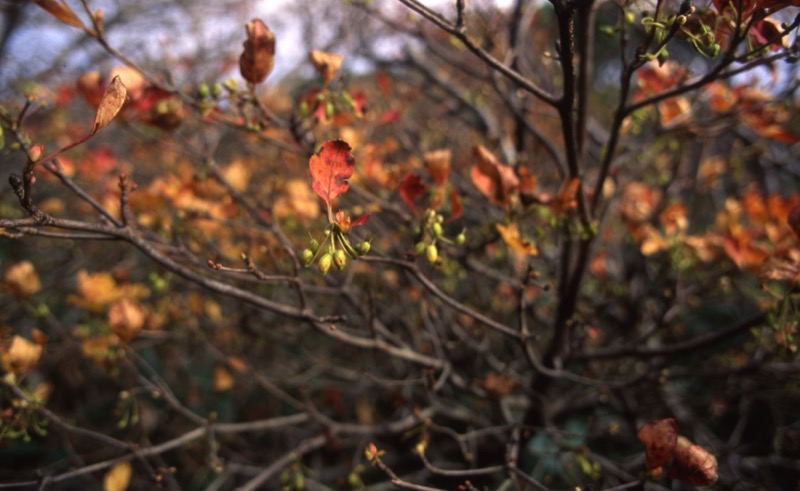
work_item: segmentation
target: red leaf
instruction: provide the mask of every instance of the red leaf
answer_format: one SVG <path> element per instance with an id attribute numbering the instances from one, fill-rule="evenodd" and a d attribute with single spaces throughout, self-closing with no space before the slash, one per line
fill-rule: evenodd
<path id="1" fill-rule="evenodd" d="M 347 181 L 353 174 L 356 161 L 350 152 L 351 148 L 345 141 L 336 139 L 323 143 L 318 153 L 312 155 L 309 161 L 309 167 L 312 179 L 312 188 L 325 202 L 329 209 L 329 215 L 332 200 L 347 191 L 349 185 Z"/>
<path id="2" fill-rule="evenodd" d="M 351 227 L 355 227 L 364 224 L 368 219 L 371 215 L 370 213 L 366 213 L 353 221 L 352 220 Z"/>
<path id="3" fill-rule="evenodd" d="M 454 187 L 450 192 L 450 219 L 455 219 L 461 216 L 463 212 L 463 207 L 457 190 Z"/>
<path id="4" fill-rule="evenodd" d="M 444 184 L 448 181 L 450 172 L 451 151 L 446 149 L 441 150 L 426 152 L 423 156 L 424 165 L 429 174 L 436 185 L 440 185 Z"/>
<path id="5" fill-rule="evenodd" d="M 700 487 L 705 487 L 713 485 L 718 479 L 717 469 L 718 465 L 716 457 L 705 449 L 693 443 L 682 436 L 678 436 L 674 456 L 674 460 L 672 466 L 668 472 L 668 476 L 678 479 L 692 485 Z"/>
<path id="6" fill-rule="evenodd" d="M 401 181 L 399 189 L 400 197 L 406 205 L 412 212 L 416 212 L 415 201 L 419 195 L 426 191 L 426 187 L 421 178 L 417 175 L 413 173 L 408 173 Z"/>
<path id="7" fill-rule="evenodd" d="M 670 418 L 666 418 L 658 421 L 647 423 L 640 428 L 637 434 L 638 439 L 642 442 L 646 450 L 646 464 L 648 471 L 664 465 L 672 460 L 678 436 L 676 419 Z"/>

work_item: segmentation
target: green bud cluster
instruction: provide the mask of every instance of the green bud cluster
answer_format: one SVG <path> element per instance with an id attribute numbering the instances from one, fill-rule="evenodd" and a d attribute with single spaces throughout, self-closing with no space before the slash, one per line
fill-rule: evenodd
<path id="1" fill-rule="evenodd" d="M 454 237 L 450 238 L 444 235 L 443 224 L 444 219 L 442 215 L 433 210 L 428 210 L 423 216 L 421 226 L 417 234 L 417 241 L 415 242 L 414 251 L 417 256 L 423 256 L 432 264 L 436 263 L 439 259 L 439 252 L 438 243 L 444 243 L 459 246 L 465 243 L 467 231 L 463 230 Z"/>
<path id="2" fill-rule="evenodd" d="M 343 270 L 346 266 L 348 259 L 357 259 L 371 251 L 371 241 L 366 240 L 358 242 L 353 247 L 347 235 L 333 222 L 326 228 L 322 245 L 314 238 L 310 239 L 308 247 L 302 250 L 300 257 L 303 267 L 309 267 L 316 262 L 319 270 L 322 274 L 327 274 L 333 264 L 340 270 Z"/>

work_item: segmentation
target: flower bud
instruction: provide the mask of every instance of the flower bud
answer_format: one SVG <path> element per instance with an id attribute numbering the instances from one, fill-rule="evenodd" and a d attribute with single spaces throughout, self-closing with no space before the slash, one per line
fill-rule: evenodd
<path id="1" fill-rule="evenodd" d="M 327 274 L 330 268 L 333 261 L 333 256 L 329 253 L 325 253 L 319 258 L 318 265 L 319 271 L 323 274 Z"/>
<path id="2" fill-rule="evenodd" d="M 420 255 L 426 252 L 426 249 L 427 245 L 424 241 L 420 241 L 415 244 L 415 248 L 414 248 L 416 255 Z"/>
<path id="3" fill-rule="evenodd" d="M 460 246 L 460 245 L 464 244 L 465 240 L 466 240 L 465 233 L 461 232 L 454 238 L 454 242 L 455 244 Z"/>
<path id="4" fill-rule="evenodd" d="M 429 244 L 426 248 L 425 252 L 427 260 L 431 263 L 435 263 L 438 258 L 438 250 L 435 244 Z"/>
<path id="5" fill-rule="evenodd" d="M 337 249 L 334 253 L 333 257 L 333 261 L 339 270 L 343 270 L 346 265 L 347 257 L 344 251 L 345 250 Z"/>
<path id="6" fill-rule="evenodd" d="M 371 247 L 371 243 L 367 241 L 363 241 L 356 245 L 356 251 L 358 255 L 362 256 L 368 253 Z"/>
<path id="7" fill-rule="evenodd" d="M 314 252 L 309 248 L 307 248 L 302 251 L 301 255 L 301 259 L 305 267 L 309 267 L 313 261 L 314 257 Z"/>
<path id="8" fill-rule="evenodd" d="M 438 238 L 442 236 L 443 232 L 442 224 L 438 222 L 434 222 L 431 226 L 430 231 L 431 229 L 431 234 L 434 238 Z"/>
<path id="9" fill-rule="evenodd" d="M 319 248 L 319 242 L 315 239 L 311 239 L 309 243 L 309 248 L 315 255 Z"/>

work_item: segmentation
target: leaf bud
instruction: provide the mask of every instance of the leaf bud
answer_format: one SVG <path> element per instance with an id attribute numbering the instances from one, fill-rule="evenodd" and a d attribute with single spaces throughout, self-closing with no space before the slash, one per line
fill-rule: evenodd
<path id="1" fill-rule="evenodd" d="M 308 267 L 312 264 L 314 257 L 314 252 L 309 248 L 307 248 L 302 251 L 301 256 L 302 261 L 304 266 Z"/>
<path id="2" fill-rule="evenodd" d="M 427 245 L 424 241 L 420 241 L 415 244 L 415 245 L 414 249 L 416 254 L 420 255 L 426 252 Z"/>
<path id="3" fill-rule="evenodd" d="M 356 251 L 358 255 L 362 256 L 368 253 L 371 247 L 371 243 L 367 241 L 363 241 L 356 245 Z"/>
<path id="4" fill-rule="evenodd" d="M 309 243 L 309 248 L 315 255 L 319 248 L 319 242 L 315 239 L 312 238 Z"/>
<path id="5" fill-rule="evenodd" d="M 438 222 L 434 222 L 431 226 L 431 234 L 434 238 L 438 238 L 442 236 L 443 232 L 442 224 L 437 221 Z"/>
<path id="6" fill-rule="evenodd" d="M 320 258 L 318 262 L 318 267 L 320 272 L 324 275 L 328 272 L 332 264 L 333 260 L 333 256 L 329 253 L 324 253 Z"/>
<path id="7" fill-rule="evenodd" d="M 426 248 L 425 252 L 426 256 L 426 259 L 431 263 L 435 263 L 438 258 L 438 250 L 435 244 L 429 244 Z"/>
<path id="8" fill-rule="evenodd" d="M 344 250 L 338 248 L 334 253 L 333 257 L 333 261 L 339 270 L 343 270 L 346 265 L 347 257 Z"/>

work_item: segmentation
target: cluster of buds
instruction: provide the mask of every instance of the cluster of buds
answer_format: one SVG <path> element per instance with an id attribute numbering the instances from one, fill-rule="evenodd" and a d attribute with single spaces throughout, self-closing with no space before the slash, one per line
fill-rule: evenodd
<path id="1" fill-rule="evenodd" d="M 444 219 L 442 215 L 430 209 L 423 215 L 422 224 L 417 234 L 418 239 L 415 245 L 414 250 L 417 255 L 424 255 L 431 264 L 436 263 L 439 257 L 439 253 L 437 243 L 442 242 L 449 244 L 462 245 L 466 238 L 464 229 L 452 239 L 444 236 L 442 223 Z"/>
<path id="2" fill-rule="evenodd" d="M 362 241 L 353 246 L 343 229 L 337 221 L 327 226 L 324 234 L 324 238 L 321 245 L 316 239 L 311 238 L 308 247 L 301 252 L 301 259 L 305 267 L 310 267 L 315 261 L 321 274 L 327 274 L 333 264 L 341 271 L 345 268 L 348 258 L 356 259 L 368 253 L 371 247 L 371 242 L 367 240 Z"/>

